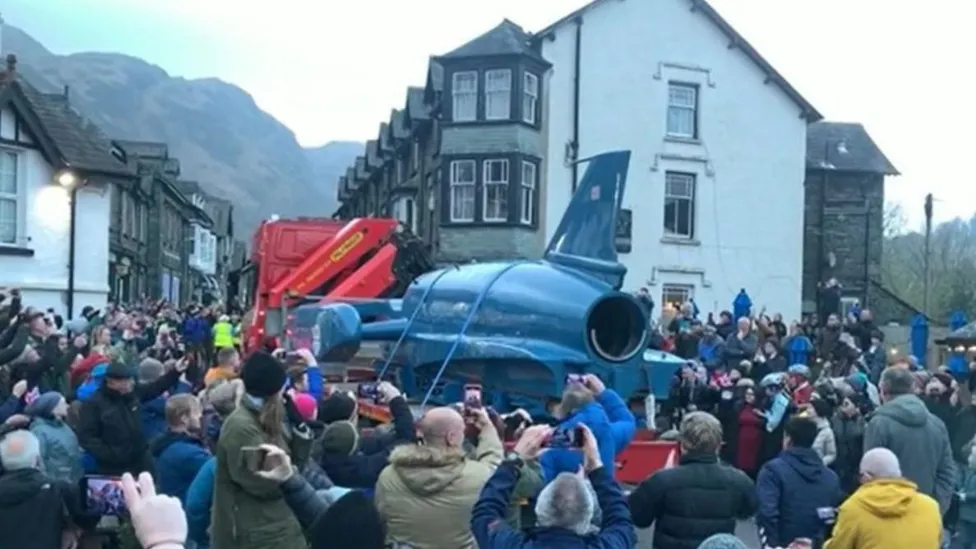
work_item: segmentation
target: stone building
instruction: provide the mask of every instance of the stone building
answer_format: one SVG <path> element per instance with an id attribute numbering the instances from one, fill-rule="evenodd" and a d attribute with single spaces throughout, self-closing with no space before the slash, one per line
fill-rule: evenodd
<path id="1" fill-rule="evenodd" d="M 880 279 L 884 235 L 885 177 L 900 175 L 897 170 L 875 143 L 861 124 L 853 123 L 819 122 L 808 126 L 804 207 L 803 312 L 810 313 L 817 311 L 818 284 L 835 277 L 842 286 L 842 304 L 845 311 L 856 302 L 883 312 L 879 320 L 896 320 L 904 323 L 910 313 L 909 306 L 881 286 Z"/>

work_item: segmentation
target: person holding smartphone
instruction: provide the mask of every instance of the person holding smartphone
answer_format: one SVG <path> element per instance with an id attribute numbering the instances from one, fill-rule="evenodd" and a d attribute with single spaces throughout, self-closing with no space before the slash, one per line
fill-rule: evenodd
<path id="1" fill-rule="evenodd" d="M 255 465 L 259 470 L 263 464 L 254 462 L 253 449 L 267 443 L 293 451 L 290 441 L 296 435 L 286 429 L 286 413 L 283 393 L 287 377 L 283 366 L 274 356 L 258 351 L 246 360 L 241 370 L 241 377 L 245 392 L 238 406 L 223 423 L 217 447 L 211 537 L 212 549 L 263 549 L 269 547 L 280 549 L 303 549 L 307 546 L 301 526 L 284 500 L 278 483 L 257 475 Z"/>

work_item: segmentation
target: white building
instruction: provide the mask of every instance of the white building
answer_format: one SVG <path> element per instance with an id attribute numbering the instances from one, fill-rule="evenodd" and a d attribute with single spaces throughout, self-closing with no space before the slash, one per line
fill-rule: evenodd
<path id="1" fill-rule="evenodd" d="M 202 214 L 191 221 L 191 229 L 192 245 L 189 257 L 189 266 L 205 277 L 212 277 L 216 274 L 217 238 L 211 229 L 212 223 L 205 215 L 206 200 L 199 194 L 194 194 L 190 196 L 192 205 Z"/>
<path id="2" fill-rule="evenodd" d="M 658 305 L 694 298 L 703 312 L 728 309 L 741 287 L 746 289 L 756 307 L 782 313 L 787 319 L 800 318 L 801 302 L 806 124 L 821 118 L 815 109 L 703 0 L 597 0 L 539 33 L 543 57 L 553 65 L 546 82 L 548 127 L 543 220 L 547 238 L 552 235 L 572 193 L 573 175 L 569 160 L 603 152 L 624 149 L 633 151 L 623 207 L 632 211 L 632 251 L 619 257 L 628 270 L 626 290 L 647 286 Z"/>
<path id="3" fill-rule="evenodd" d="M 0 72 L 0 287 L 20 288 L 26 305 L 52 309 L 67 317 L 69 304 L 76 314 L 86 305 L 103 307 L 108 295 L 110 196 L 108 184 L 133 180 L 132 174 L 113 152 L 111 146 L 79 115 L 69 107 L 66 96 L 39 93 L 16 73 L 16 58 L 8 55 L 5 69 Z M 75 249 L 73 270 L 70 259 L 72 196 L 75 200 Z"/>

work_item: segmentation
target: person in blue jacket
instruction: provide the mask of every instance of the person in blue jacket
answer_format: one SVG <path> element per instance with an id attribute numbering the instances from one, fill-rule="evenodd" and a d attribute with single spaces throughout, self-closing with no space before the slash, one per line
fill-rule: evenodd
<path id="1" fill-rule="evenodd" d="M 21 412 L 24 407 L 23 397 L 27 393 L 28 383 L 26 380 L 19 380 L 13 387 L 10 395 L 5 398 L 0 405 L 0 425 L 12 416 Z"/>
<path id="2" fill-rule="evenodd" d="M 828 527 L 833 522 L 836 508 L 840 505 L 844 496 L 836 473 L 824 465 L 822 459 L 812 447 L 819 428 L 813 419 L 797 415 L 786 422 L 784 440 L 784 450 L 775 458 L 765 464 L 760 471 L 757 480 L 759 507 L 756 520 L 763 547 L 785 547 L 798 538 L 806 538 L 812 541 L 815 548 L 821 547 Z"/>
<path id="3" fill-rule="evenodd" d="M 587 375 L 582 378 L 582 383 L 572 383 L 566 387 L 557 412 L 561 419 L 556 429 L 572 429 L 581 424 L 586 425 L 594 435 L 603 463 L 615 464 L 615 458 L 633 439 L 636 432 L 636 420 L 621 397 L 614 391 L 606 388 L 605 384 L 596 375 Z M 545 483 L 549 482 L 562 472 L 576 472 L 583 463 L 583 457 L 579 451 L 572 449 L 553 449 L 543 453 L 539 460 Z"/>
<path id="4" fill-rule="evenodd" d="M 583 447 L 577 451 L 582 457 L 581 465 L 596 496 L 590 495 L 588 483 L 576 473 L 562 473 L 542 490 L 535 506 L 538 526 L 529 533 L 513 530 L 505 520 L 514 488 L 526 463 L 539 455 L 540 447 L 551 434 L 551 427 L 540 425 L 531 427 L 526 430 L 509 455 L 498 467 L 482 489 L 479 499 L 472 510 L 470 523 L 471 531 L 480 549 L 564 548 L 597 549 L 634 549 L 637 545 L 637 535 L 627 502 L 619 486 L 613 479 L 613 466 L 601 461 L 602 448 L 598 448 L 596 437 L 584 424 L 582 429 Z M 591 521 L 598 508 L 602 517 L 595 529 Z"/>
<path id="5" fill-rule="evenodd" d="M 170 391 L 144 403 L 140 411 L 142 426 L 142 430 L 146 440 L 152 440 L 164 433 L 167 428 L 165 413 L 166 402 L 169 397 L 176 394 L 183 394 L 193 392 L 190 384 L 180 379 Z M 153 382 L 163 376 L 165 372 L 164 364 L 153 358 L 146 358 L 139 364 L 138 377 L 140 384 Z"/>
<path id="6" fill-rule="evenodd" d="M 166 405 L 167 432 L 152 442 L 151 452 L 155 460 L 156 478 L 158 493 L 175 497 L 185 504 L 187 492 L 198 473 L 210 459 L 211 455 L 202 440 L 191 433 L 199 431 L 202 417 L 202 408 L 196 397 L 190 394 L 183 394 L 170 397 Z"/>

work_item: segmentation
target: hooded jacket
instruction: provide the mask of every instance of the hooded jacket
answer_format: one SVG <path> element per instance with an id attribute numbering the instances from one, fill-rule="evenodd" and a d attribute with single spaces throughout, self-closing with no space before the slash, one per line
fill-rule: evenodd
<path id="1" fill-rule="evenodd" d="M 926 548 L 939 548 L 942 533 L 941 516 L 938 505 L 931 497 L 918 492 L 914 483 L 901 479 L 877 479 L 862 485 L 840 508 L 833 535 L 825 547 L 831 549 L 888 549 L 897 547 Z"/>
<path id="2" fill-rule="evenodd" d="M 172 432 L 166 432 L 152 443 L 151 452 L 155 460 L 156 478 L 156 485 L 159 493 L 175 497 L 185 506 L 188 489 L 199 472 L 211 457 L 202 440 L 184 433 Z"/>
<path id="3" fill-rule="evenodd" d="M 928 411 L 923 401 L 915 395 L 900 395 L 878 408 L 866 426 L 864 437 L 864 451 L 879 447 L 890 449 L 898 458 L 904 478 L 916 484 L 919 491 L 934 498 L 944 513 L 949 507 L 956 480 L 956 471 L 947 429 L 942 421 Z"/>
<path id="4" fill-rule="evenodd" d="M 447 547 L 461 549 L 477 549 L 469 524 L 471 512 L 485 484 L 502 458 L 503 448 L 495 429 L 487 428 L 480 433 L 474 460 L 468 459 L 460 448 L 455 451 L 428 446 L 414 445 L 399 446 L 390 454 L 390 463 L 379 476 L 374 497 L 378 510 L 386 518 L 389 540 L 408 545 L 414 549 L 438 549 Z"/>
<path id="5" fill-rule="evenodd" d="M 79 482 L 83 474 L 82 461 L 82 451 L 74 431 L 62 420 L 50 417 L 37 417 L 31 423 L 30 430 L 40 442 L 45 474 L 52 479 L 66 482 L 75 485 Z"/>
<path id="6" fill-rule="evenodd" d="M 814 541 L 814 546 L 819 547 L 823 540 L 826 527 L 825 514 L 832 514 L 833 510 L 844 499 L 837 475 L 824 465 L 819 455 L 813 449 L 793 447 L 782 451 L 779 456 L 768 462 L 761 469 L 757 479 L 757 490 L 759 501 L 759 509 L 756 518 L 763 547 L 784 547 L 796 538 L 808 538 Z"/>

